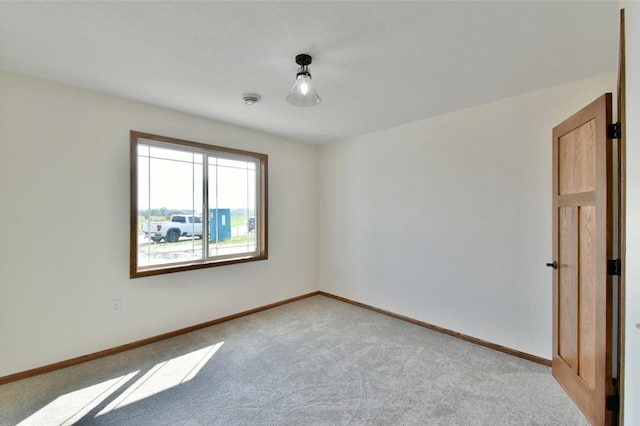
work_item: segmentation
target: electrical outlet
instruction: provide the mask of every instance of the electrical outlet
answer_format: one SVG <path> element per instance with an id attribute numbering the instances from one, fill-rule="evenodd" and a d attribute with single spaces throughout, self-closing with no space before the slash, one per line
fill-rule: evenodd
<path id="1" fill-rule="evenodd" d="M 113 312 L 117 313 L 121 312 L 122 308 L 122 304 L 121 299 L 115 299 L 111 301 L 111 307 Z"/>

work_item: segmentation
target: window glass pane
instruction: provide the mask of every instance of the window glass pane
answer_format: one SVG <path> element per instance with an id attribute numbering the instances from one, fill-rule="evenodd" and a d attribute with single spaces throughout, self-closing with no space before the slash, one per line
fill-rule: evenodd
<path id="1" fill-rule="evenodd" d="M 246 207 L 248 200 L 248 178 L 246 169 L 240 169 L 221 166 L 218 166 L 218 202 L 220 206 L 225 206 L 233 208 L 241 208 Z"/>
<path id="2" fill-rule="evenodd" d="M 149 161 L 148 157 L 138 157 L 137 165 L 138 169 L 138 180 L 137 185 L 139 197 L 138 198 L 138 209 L 140 213 L 144 216 L 148 216 L 150 213 L 149 196 L 148 198 L 149 190 Z"/>
<path id="3" fill-rule="evenodd" d="M 210 208 L 209 212 L 210 226 L 210 235 L 209 256 L 224 256 L 236 254 L 250 253 L 256 251 L 255 216 L 255 197 L 256 191 L 255 172 L 248 169 L 251 162 L 218 158 L 216 164 L 209 163 L 209 192 Z M 215 182 L 215 186 L 210 184 Z"/>
<path id="4" fill-rule="evenodd" d="M 223 158 L 218 158 L 218 165 L 227 167 L 234 168 L 246 169 L 248 166 L 248 162 L 245 160 L 238 160 Z"/>
<path id="5" fill-rule="evenodd" d="M 149 150 L 149 154 L 152 158 L 170 160 L 201 164 L 203 155 L 189 150 L 180 150 L 162 147 L 154 146 L 150 146 Z"/>
<path id="6" fill-rule="evenodd" d="M 148 157 L 149 155 L 149 146 L 140 144 L 137 148 L 137 152 L 139 157 Z"/>
<path id="7" fill-rule="evenodd" d="M 151 147 L 151 157 L 143 158 L 138 162 L 148 164 L 141 169 L 146 171 L 146 179 L 138 172 L 139 205 L 149 206 L 145 209 L 149 214 L 144 214 L 138 249 L 138 267 L 197 260 L 202 258 L 202 223 L 197 220 L 202 211 L 202 166 L 196 163 L 202 163 L 202 155 L 161 148 Z"/>

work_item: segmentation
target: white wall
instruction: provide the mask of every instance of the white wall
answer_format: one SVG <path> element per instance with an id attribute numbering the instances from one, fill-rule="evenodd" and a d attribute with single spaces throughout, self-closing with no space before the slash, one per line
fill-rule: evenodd
<path id="1" fill-rule="evenodd" d="M 605 92 L 615 90 L 616 75 L 606 76 L 537 92 L 358 137 L 320 147 L 320 290 L 335 294 L 547 359 L 551 359 L 551 272 L 544 264 L 552 260 L 551 233 L 551 131 L 554 126 Z"/>
<path id="2" fill-rule="evenodd" d="M 320 276 L 320 289 L 532 354 L 550 358 L 550 274 L 543 266 L 550 258 L 550 128 L 601 93 L 615 90 L 615 75 L 538 92 L 320 147 L 320 170 L 317 163 L 317 147 L 192 116 L 0 71 L 0 204 L 2 208 L 0 256 L 0 377 L 134 341 L 317 290 Z M 128 279 L 129 129 L 268 153 L 269 157 L 270 260 L 134 280 Z M 627 11 L 627 273 L 625 425 L 640 425 L 640 329 L 640 265 L 633 260 L 640 258 L 640 143 L 640 29 L 640 3 L 622 2 Z M 119 316 L 110 312 L 110 300 L 121 297 L 124 310 Z M 316 224 L 320 221 L 319 252 Z"/>
<path id="3" fill-rule="evenodd" d="M 0 256 L 2 271 L 0 278 L 0 377 L 135 341 L 307 293 L 317 290 L 317 147 L 176 112 L 0 71 L 0 201 L 2 209 Z M 129 129 L 269 154 L 269 260 L 131 280 L 129 274 Z M 115 315 L 110 309 L 110 300 L 121 298 L 124 311 Z"/>
<path id="4" fill-rule="evenodd" d="M 625 9 L 626 47 L 627 109 L 626 113 L 627 147 L 627 215 L 626 224 L 627 228 L 626 277 L 626 296 L 625 351 L 624 421 L 627 426 L 640 426 L 640 290 L 640 228 L 640 64 L 640 3 L 629 1 L 622 3 Z"/>

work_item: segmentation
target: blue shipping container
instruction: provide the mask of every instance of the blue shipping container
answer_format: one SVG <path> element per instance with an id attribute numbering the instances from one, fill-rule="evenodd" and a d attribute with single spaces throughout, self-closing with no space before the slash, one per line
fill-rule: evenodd
<path id="1" fill-rule="evenodd" d="M 210 241 L 219 241 L 226 240 L 231 238 L 231 216 L 230 209 L 209 209 L 209 233 Z"/>

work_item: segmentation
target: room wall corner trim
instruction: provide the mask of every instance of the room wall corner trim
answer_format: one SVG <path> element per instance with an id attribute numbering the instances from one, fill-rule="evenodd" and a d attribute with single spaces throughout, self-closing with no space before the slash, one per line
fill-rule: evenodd
<path id="1" fill-rule="evenodd" d="M 303 295 L 227 316 L 217 319 L 159 335 L 112 348 L 63 361 L 47 365 L 5 376 L 0 377 L 0 385 L 36 376 L 94 360 L 116 354 L 181 335 L 249 315 L 290 303 L 318 295 L 321 292 L 313 292 Z"/>
<path id="2" fill-rule="evenodd" d="M 550 367 L 551 365 L 551 360 L 540 357 L 513 349 L 470 336 L 441 327 L 424 322 L 402 315 L 398 314 L 368 305 L 322 291 L 319 291 L 318 294 L 331 298 L 382 314 L 398 319 L 438 332 L 498 351 L 520 358 Z"/>

